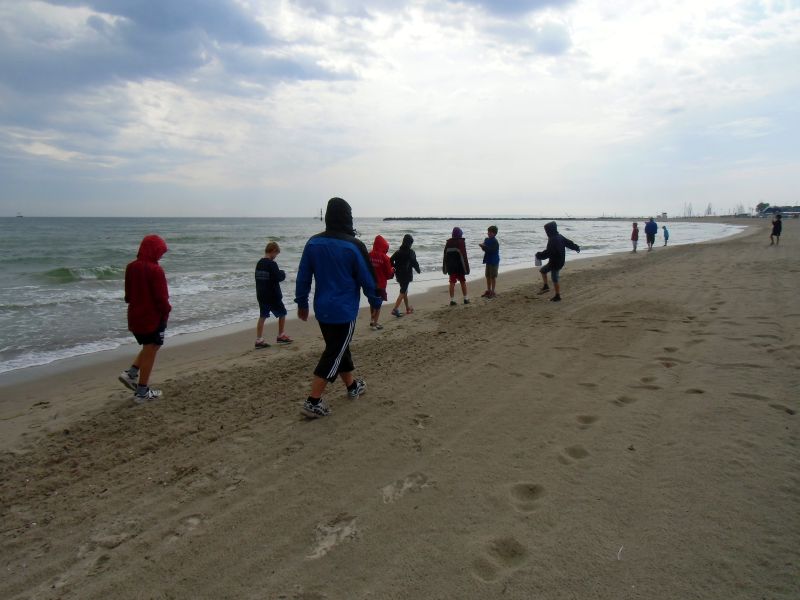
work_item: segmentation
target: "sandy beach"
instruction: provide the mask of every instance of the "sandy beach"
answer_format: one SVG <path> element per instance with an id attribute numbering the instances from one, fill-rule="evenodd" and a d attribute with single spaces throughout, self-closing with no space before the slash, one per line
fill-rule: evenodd
<path id="1" fill-rule="evenodd" d="M 340 383 L 328 387 L 332 417 L 309 422 L 298 413 L 322 344 L 316 322 L 289 321 L 292 346 L 252 350 L 253 330 L 163 347 L 152 382 L 164 390 L 164 400 L 137 407 L 116 378 L 132 357 L 120 354 L 0 387 L 1 598 L 8 599 L 238 598 L 243 599 L 642 599 L 800 599 L 800 251 L 789 220 L 781 246 L 769 247 L 767 220 L 753 220 L 745 233 L 720 241 L 577 261 L 569 254 L 562 276 L 562 303 L 537 294 L 541 281 L 533 268 L 499 275 L 496 300 L 480 300 L 481 282 L 471 284 L 472 305 L 449 307 L 445 288 L 412 297 L 416 313 L 396 320 L 384 309 L 382 333 L 370 331 L 362 313 L 353 347 L 357 373 L 368 381 L 367 393 L 356 401 L 347 398 Z"/>

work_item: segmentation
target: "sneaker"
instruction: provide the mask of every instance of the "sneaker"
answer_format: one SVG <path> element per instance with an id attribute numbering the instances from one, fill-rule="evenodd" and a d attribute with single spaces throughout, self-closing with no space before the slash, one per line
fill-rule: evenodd
<path id="1" fill-rule="evenodd" d="M 136 391 L 138 383 L 138 377 L 136 378 L 131 377 L 128 371 L 126 370 L 119 375 L 118 380 L 124 385 L 132 391 Z"/>
<path id="2" fill-rule="evenodd" d="M 331 412 L 325 401 L 321 399 L 318 403 L 312 403 L 310 400 L 306 399 L 301 408 L 301 413 L 308 418 L 314 419 L 331 415 Z"/>
<path id="3" fill-rule="evenodd" d="M 257 349 L 266 348 L 270 347 L 270 344 L 268 343 L 263 339 L 257 339 L 255 342 L 254 347 Z"/>
<path id="4" fill-rule="evenodd" d="M 464 298 L 463 300 L 463 304 L 470 304 L 470 300 L 468 298 Z"/>
<path id="5" fill-rule="evenodd" d="M 414 313 L 414 308 L 412 307 L 408 307 L 410 308 L 406 309 L 405 314 L 408 315 Z"/>
<path id="6" fill-rule="evenodd" d="M 391 313 L 392 315 L 399 318 L 403 316 L 399 309 L 396 308 L 391 311 Z"/>
<path id="7" fill-rule="evenodd" d="M 482 298 L 487 298 L 491 297 L 491 292 L 488 290 L 481 295 Z"/>
<path id="8" fill-rule="evenodd" d="M 139 404 L 143 404 L 150 401 L 158 399 L 162 396 L 162 390 L 153 389 L 148 387 L 142 394 L 136 392 L 133 399 L 135 403 Z"/>
<path id="9" fill-rule="evenodd" d="M 547 293 L 550 290 L 549 285 L 546 284 L 542 286 L 542 287 L 538 293 L 541 294 Z"/>
<path id="10" fill-rule="evenodd" d="M 293 339 L 288 336 L 289 335 L 283 334 L 275 339 L 278 344 L 289 344 L 293 342 Z"/>
<path id="11" fill-rule="evenodd" d="M 551 298 L 550 301 L 555 302 L 559 302 L 561 301 L 561 297 L 560 294 L 557 294 Z"/>
<path id="12" fill-rule="evenodd" d="M 355 398 L 365 393 L 366 387 L 366 382 L 362 379 L 355 379 L 355 387 L 351 388 L 348 388 L 347 392 L 349 397 Z"/>
<path id="13" fill-rule="evenodd" d="M 451 299 L 449 305 L 452 306 L 456 306 L 457 304 L 457 302 L 453 299 Z"/>
<path id="14" fill-rule="evenodd" d="M 373 328 L 373 330 L 383 330 L 384 328 L 382 325 L 378 323 L 374 323 Z"/>
<path id="15" fill-rule="evenodd" d="M 370 322 L 369 324 L 369 328 L 373 331 L 377 330 L 376 325 L 374 322 Z"/>

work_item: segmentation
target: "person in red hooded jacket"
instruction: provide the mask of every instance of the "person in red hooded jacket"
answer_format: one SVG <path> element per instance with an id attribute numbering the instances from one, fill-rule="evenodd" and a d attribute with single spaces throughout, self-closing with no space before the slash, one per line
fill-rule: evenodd
<path id="1" fill-rule="evenodd" d="M 377 295 L 384 301 L 388 300 L 386 289 L 388 279 L 394 278 L 394 269 L 388 256 L 389 244 L 381 235 L 376 235 L 372 249 L 369 253 L 369 257 L 375 274 Z M 373 330 L 379 330 L 384 328 L 379 322 L 381 307 L 380 304 L 375 308 L 371 308 L 371 313 L 370 328 Z"/>
<path id="2" fill-rule="evenodd" d="M 165 332 L 171 308 L 165 274 L 158 262 L 168 249 L 167 245 L 163 239 L 156 235 L 148 235 L 143 238 L 136 259 L 127 265 L 125 273 L 125 300 L 128 305 L 128 328 L 142 347 L 132 366 L 119 376 L 120 382 L 134 391 L 134 401 L 140 403 L 159 398 L 162 394 L 161 390 L 150 388 L 148 384 L 158 350 L 163 345 Z"/>

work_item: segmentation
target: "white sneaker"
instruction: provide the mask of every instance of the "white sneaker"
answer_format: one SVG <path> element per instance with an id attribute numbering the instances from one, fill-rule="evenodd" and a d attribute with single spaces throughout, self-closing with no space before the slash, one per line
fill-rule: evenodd
<path id="1" fill-rule="evenodd" d="M 133 391 L 136 391 L 138 382 L 138 378 L 132 378 L 126 369 L 119 375 L 118 380 L 124 385 Z"/>
<path id="2" fill-rule="evenodd" d="M 143 394 L 135 393 L 133 398 L 135 403 L 142 404 L 159 398 L 163 395 L 161 390 L 153 389 L 148 387 Z"/>

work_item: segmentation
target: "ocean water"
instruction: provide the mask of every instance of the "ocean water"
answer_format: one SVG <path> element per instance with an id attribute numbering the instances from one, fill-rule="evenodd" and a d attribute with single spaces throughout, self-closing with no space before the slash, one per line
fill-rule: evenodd
<path id="1" fill-rule="evenodd" d="M 288 277 L 282 285 L 286 307 L 292 313 L 295 275 L 306 239 L 324 228 L 319 219 L 280 218 L 216 219 L 192 218 L 25 218 L 0 218 L 0 373 L 48 363 L 64 358 L 107 350 L 134 342 L 126 327 L 126 305 L 123 300 L 125 265 L 135 258 L 142 236 L 156 232 L 166 240 L 170 250 L 161 260 L 169 284 L 172 307 L 167 337 L 257 319 L 258 311 L 254 288 L 254 268 L 268 240 L 279 241 L 282 251 L 277 261 Z M 390 253 L 398 248 L 405 232 L 415 236 L 414 246 L 422 271 L 410 288 L 411 295 L 447 281 L 441 273 L 442 247 L 456 224 L 464 230 L 473 280 L 483 278 L 479 245 L 490 223 L 498 225 L 501 248 L 500 277 L 505 270 L 532 266 L 533 254 L 547 244 L 542 220 L 408 220 L 356 219 L 355 225 L 369 250 L 376 234 L 381 234 L 390 242 Z M 581 255 L 569 252 L 568 263 L 581 258 L 630 250 L 630 223 L 624 221 L 560 221 L 559 230 L 582 247 Z M 671 246 L 724 237 L 739 231 L 741 227 L 717 223 L 669 223 Z M 396 297 L 397 284 L 390 281 L 388 292 L 391 301 Z M 656 245 L 663 244 L 660 231 Z"/>

